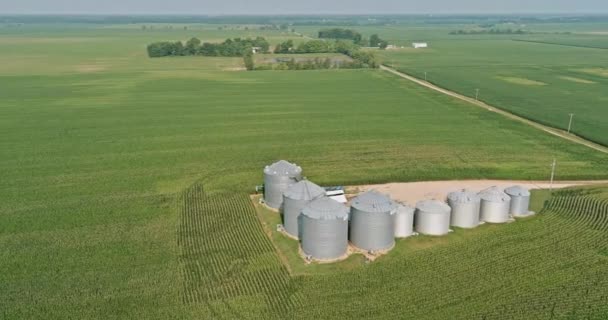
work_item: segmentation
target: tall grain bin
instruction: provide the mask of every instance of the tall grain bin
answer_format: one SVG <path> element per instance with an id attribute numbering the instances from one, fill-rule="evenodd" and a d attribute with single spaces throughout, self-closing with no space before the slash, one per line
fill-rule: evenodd
<path id="1" fill-rule="evenodd" d="M 395 231 L 394 236 L 397 238 L 406 238 L 412 236 L 414 232 L 414 215 L 415 209 L 409 205 L 401 204 L 397 204 L 396 214 L 394 215 L 395 225 Z"/>
<path id="2" fill-rule="evenodd" d="M 505 193 L 497 187 L 491 187 L 479 193 L 481 200 L 480 213 L 481 211 L 481 220 L 491 223 L 508 223 L 511 198 Z"/>
<path id="3" fill-rule="evenodd" d="M 436 200 L 425 200 L 417 203 L 414 222 L 415 222 L 415 229 L 418 233 L 427 235 L 440 236 L 448 234 L 450 229 L 450 222 L 451 208 L 446 203 Z"/>
<path id="4" fill-rule="evenodd" d="M 301 178 L 302 168 L 296 165 L 283 160 L 282 160 L 264 168 L 264 200 L 267 205 L 272 208 L 278 209 L 281 207 L 283 199 L 283 193 L 292 185 L 298 182 Z"/>
<path id="5" fill-rule="evenodd" d="M 369 191 L 360 195 L 351 202 L 350 242 L 357 248 L 369 251 L 376 251 L 389 249 L 394 246 L 394 242 L 395 222 L 394 217 L 396 204 L 387 196 L 374 191 Z"/>
<path id="6" fill-rule="evenodd" d="M 480 221 L 480 207 L 481 199 L 476 193 L 464 190 L 453 192 L 448 194 L 448 204 L 451 208 L 451 225 L 462 228 L 474 228 L 478 226 Z"/>
<path id="7" fill-rule="evenodd" d="M 325 195 L 325 190 L 317 185 L 307 180 L 303 180 L 293 185 L 287 189 L 283 195 L 283 225 L 287 233 L 294 237 L 299 238 L 299 217 L 302 210 L 306 205 L 312 201 Z"/>
<path id="8" fill-rule="evenodd" d="M 513 186 L 505 189 L 505 193 L 511 197 L 510 209 L 509 213 L 515 217 L 525 217 L 530 215 L 529 207 L 530 203 L 530 191 L 522 186 Z"/>
<path id="9" fill-rule="evenodd" d="M 346 254 L 348 243 L 348 223 L 349 211 L 347 207 L 332 199 L 325 197 L 321 197 L 311 202 L 303 209 L 300 217 L 301 229 L 300 237 L 302 249 L 305 254 L 320 260 L 330 260 L 339 258 Z"/>

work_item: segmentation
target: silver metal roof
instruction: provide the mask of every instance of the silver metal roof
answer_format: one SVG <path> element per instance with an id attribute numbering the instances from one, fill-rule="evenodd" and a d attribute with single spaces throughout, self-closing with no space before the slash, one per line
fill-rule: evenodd
<path id="1" fill-rule="evenodd" d="M 284 160 L 279 160 L 281 161 L 276 162 L 269 166 L 265 166 L 264 172 L 265 174 L 274 175 L 296 175 L 302 173 L 302 168 L 296 165 Z"/>
<path id="2" fill-rule="evenodd" d="M 478 202 L 480 201 L 480 197 L 474 192 L 463 189 L 462 190 L 449 193 L 447 197 L 450 200 L 457 203 L 465 203 Z"/>
<path id="3" fill-rule="evenodd" d="M 493 186 L 480 192 L 479 195 L 482 200 L 494 202 L 508 202 L 511 200 L 510 196 L 497 187 Z"/>
<path id="4" fill-rule="evenodd" d="M 349 213 L 349 209 L 342 204 L 330 198 L 326 197 L 322 197 L 314 200 L 310 203 L 302 210 L 302 214 L 312 219 L 331 220 L 341 219 L 344 220 L 348 219 Z"/>
<path id="5" fill-rule="evenodd" d="M 295 200 L 312 200 L 317 198 L 325 194 L 325 190 L 319 186 L 307 180 L 303 180 L 293 185 L 287 189 L 284 193 L 285 197 Z"/>
<path id="6" fill-rule="evenodd" d="M 446 203 L 438 200 L 425 200 L 421 201 L 416 204 L 416 208 L 422 211 L 430 213 L 450 213 L 451 209 Z"/>
<path id="7" fill-rule="evenodd" d="M 521 186 L 516 185 L 505 189 L 505 193 L 506 193 L 511 196 L 530 196 L 530 192 L 528 189 Z"/>
<path id="8" fill-rule="evenodd" d="M 396 208 L 396 203 L 394 202 L 386 195 L 372 190 L 364 193 L 355 198 L 351 204 L 352 207 L 359 210 L 371 213 L 384 213 L 392 211 Z"/>

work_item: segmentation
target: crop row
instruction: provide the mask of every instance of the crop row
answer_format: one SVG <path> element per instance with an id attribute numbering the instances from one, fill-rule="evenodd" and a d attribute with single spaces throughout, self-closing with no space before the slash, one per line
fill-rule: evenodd
<path id="1" fill-rule="evenodd" d="M 243 194 L 226 194 L 206 195 L 202 185 L 195 185 L 183 194 L 177 233 L 183 280 L 183 303 L 224 303 L 232 299 L 246 297 L 255 297 L 265 304 L 269 311 L 283 311 L 291 306 L 292 294 L 290 279 L 286 269 L 281 263 L 270 241 L 265 235 L 249 198 Z"/>

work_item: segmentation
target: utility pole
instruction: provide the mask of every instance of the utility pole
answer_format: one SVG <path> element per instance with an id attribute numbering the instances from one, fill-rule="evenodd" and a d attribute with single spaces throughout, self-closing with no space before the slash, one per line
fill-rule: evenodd
<path id="1" fill-rule="evenodd" d="M 551 172 L 550 185 L 550 189 L 552 192 L 553 188 L 554 177 L 556 165 L 556 160 L 554 157 L 551 167 Z"/>
<path id="2" fill-rule="evenodd" d="M 571 132 L 571 128 L 573 119 L 574 113 L 570 113 L 569 116 L 570 114 L 570 119 L 568 128 L 568 132 L 569 134 Z"/>
<path id="3" fill-rule="evenodd" d="M 480 89 L 476 89 L 476 95 L 475 99 L 478 100 L 479 96 L 479 93 Z"/>

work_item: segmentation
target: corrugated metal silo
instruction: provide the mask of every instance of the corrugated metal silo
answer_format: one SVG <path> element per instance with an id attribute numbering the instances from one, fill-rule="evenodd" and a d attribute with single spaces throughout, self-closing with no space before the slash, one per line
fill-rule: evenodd
<path id="1" fill-rule="evenodd" d="M 394 215 L 395 225 L 395 231 L 394 236 L 397 238 L 406 238 L 412 236 L 414 232 L 414 216 L 415 208 L 408 205 L 399 204 L 397 205 L 396 214 Z"/>
<path id="2" fill-rule="evenodd" d="M 462 190 L 454 192 L 448 194 L 448 204 L 451 208 L 451 225 L 462 228 L 474 228 L 478 226 L 480 221 L 480 208 L 481 198 L 475 193 L 470 191 Z"/>
<path id="3" fill-rule="evenodd" d="M 283 195 L 283 225 L 286 232 L 292 236 L 298 238 L 299 236 L 299 217 L 303 208 L 313 200 L 321 197 L 325 195 L 325 190 L 319 186 L 307 180 L 303 180 L 293 185 L 287 189 Z"/>
<path id="4" fill-rule="evenodd" d="M 491 223 L 508 223 L 511 198 L 505 193 L 497 187 L 491 187 L 479 193 L 481 200 L 480 213 L 481 211 L 481 220 Z"/>
<path id="5" fill-rule="evenodd" d="M 395 240 L 394 241 L 395 223 L 394 216 L 396 209 L 396 204 L 387 196 L 371 190 L 360 195 L 352 201 L 351 206 L 350 239 L 351 243 L 356 247 L 364 250 L 373 251 L 384 250 L 389 249 L 394 246 Z"/>
<path id="6" fill-rule="evenodd" d="M 436 200 L 426 200 L 417 202 L 415 214 L 415 229 L 418 233 L 427 235 L 440 236 L 448 234 L 450 230 L 450 218 L 451 208 L 446 203 Z"/>
<path id="7" fill-rule="evenodd" d="M 272 208 L 278 209 L 281 207 L 283 199 L 283 193 L 292 185 L 301 180 L 302 168 L 296 165 L 283 160 L 282 160 L 264 168 L 264 200 L 267 205 Z"/>
<path id="8" fill-rule="evenodd" d="M 304 253 L 316 259 L 323 260 L 330 260 L 339 258 L 346 254 L 348 245 L 348 223 L 349 211 L 347 207 L 332 199 L 325 197 L 321 197 L 309 203 L 302 211 L 300 218 L 301 227 L 300 231 L 301 245 Z"/>
<path id="9" fill-rule="evenodd" d="M 505 189 L 505 193 L 511 197 L 510 210 L 510 214 L 516 217 L 525 217 L 530 215 L 529 207 L 530 203 L 530 191 L 522 186 L 513 186 Z"/>

